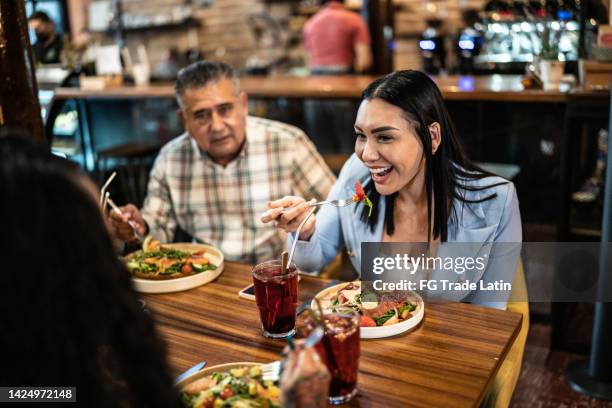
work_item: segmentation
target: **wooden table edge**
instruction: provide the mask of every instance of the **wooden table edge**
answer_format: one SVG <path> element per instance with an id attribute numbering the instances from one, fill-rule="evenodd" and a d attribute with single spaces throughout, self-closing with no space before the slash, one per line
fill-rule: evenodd
<path id="1" fill-rule="evenodd" d="M 508 340 L 504 348 L 503 352 L 498 359 L 493 372 L 489 377 L 485 387 L 483 389 L 477 400 L 477 402 L 473 407 L 479 407 L 488 391 L 490 386 L 497 374 L 506 357 L 517 338 L 522 326 L 523 318 L 522 314 L 516 312 L 506 311 L 507 312 L 516 315 L 520 318 L 519 319 L 515 327 L 511 337 Z M 522 355 L 521 358 L 522 361 Z"/>

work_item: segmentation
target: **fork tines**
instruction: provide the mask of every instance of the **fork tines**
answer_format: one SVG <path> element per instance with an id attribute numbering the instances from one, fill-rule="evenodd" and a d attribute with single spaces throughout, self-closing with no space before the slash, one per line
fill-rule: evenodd
<path id="1" fill-rule="evenodd" d="M 266 364 L 261 367 L 262 371 L 262 379 L 266 381 L 277 381 L 280 377 L 281 365 L 281 361 L 274 361 L 274 362 Z"/>

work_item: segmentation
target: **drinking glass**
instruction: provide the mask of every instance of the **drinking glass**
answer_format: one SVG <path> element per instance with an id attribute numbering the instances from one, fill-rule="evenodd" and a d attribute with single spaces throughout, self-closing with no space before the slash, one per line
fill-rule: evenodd
<path id="1" fill-rule="evenodd" d="M 344 312 L 324 312 L 325 333 L 321 340 L 315 345 L 316 349 L 332 376 L 329 392 L 329 403 L 334 405 L 346 403 L 352 399 L 357 393 L 357 381 L 360 351 L 360 315 L 356 312 L 350 311 Z M 298 323 L 298 337 L 307 336 L 317 325 L 312 313 Z"/>
<path id="2" fill-rule="evenodd" d="M 272 338 L 283 338 L 295 334 L 295 321 L 298 298 L 298 271 L 294 263 L 288 266 L 286 273 L 282 275 L 280 261 L 272 260 L 256 265 L 253 269 L 252 273 L 255 290 L 255 296 L 260 315 L 264 336 Z"/>

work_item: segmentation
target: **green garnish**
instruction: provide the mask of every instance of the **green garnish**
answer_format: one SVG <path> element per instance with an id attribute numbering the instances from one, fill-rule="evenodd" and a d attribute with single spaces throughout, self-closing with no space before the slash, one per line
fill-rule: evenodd
<path id="1" fill-rule="evenodd" d="M 377 326 L 381 326 L 390 319 L 395 316 L 395 309 L 391 309 L 388 311 L 383 315 L 379 317 L 374 319 L 375 321 Z"/>
<path id="2" fill-rule="evenodd" d="M 415 310 L 417 308 L 413 304 L 409 302 L 405 302 L 403 306 L 401 308 L 400 306 L 399 312 L 400 316 L 405 310 L 408 310 L 408 312 L 411 312 Z"/>
<path id="3" fill-rule="evenodd" d="M 369 208 L 368 217 L 370 217 L 373 209 L 373 204 L 370 199 L 366 196 L 364 200 L 364 205 L 368 207 Z"/>
<path id="4" fill-rule="evenodd" d="M 132 273 L 140 273 L 160 275 L 172 275 L 176 273 L 181 273 L 190 275 L 216 269 L 218 267 L 209 262 L 205 264 L 200 264 L 197 260 L 193 259 L 191 253 L 171 248 L 161 248 L 154 251 L 141 251 L 131 256 L 127 261 L 126 265 L 128 270 Z M 169 260 L 174 261 L 174 263 L 163 261 L 160 265 L 159 260 Z M 184 271 L 182 270 L 185 265 L 192 267 Z M 165 267 L 168 263 L 172 263 L 169 267 Z"/>
<path id="5" fill-rule="evenodd" d="M 131 259 L 138 262 L 150 258 L 159 258 L 164 257 L 170 259 L 178 259 L 187 258 L 191 255 L 189 253 L 181 251 L 174 249 L 169 248 L 167 249 L 163 249 L 155 251 L 151 251 L 143 252 L 139 253 Z"/>

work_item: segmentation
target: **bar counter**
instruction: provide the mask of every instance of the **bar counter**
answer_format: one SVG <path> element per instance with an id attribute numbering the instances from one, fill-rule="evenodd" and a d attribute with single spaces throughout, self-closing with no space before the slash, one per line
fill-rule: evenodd
<path id="1" fill-rule="evenodd" d="M 489 76 L 446 76 L 432 77 L 440 88 L 445 99 L 450 100 L 498 101 L 519 102 L 562 103 L 567 101 L 568 96 L 575 92 L 586 93 L 563 84 L 559 89 L 548 90 L 536 89 L 525 89 L 521 82 L 522 75 L 491 75 Z M 303 77 L 281 76 L 247 76 L 241 78 L 241 88 L 254 98 L 339 98 L 358 99 L 366 86 L 376 78 L 375 76 L 350 76 L 315 76 Z M 85 90 L 77 88 L 57 88 L 55 96 L 55 100 L 79 99 L 83 98 L 92 99 L 168 98 L 174 96 L 173 84 L 167 83 L 140 87 L 130 86 L 100 90 Z"/>

